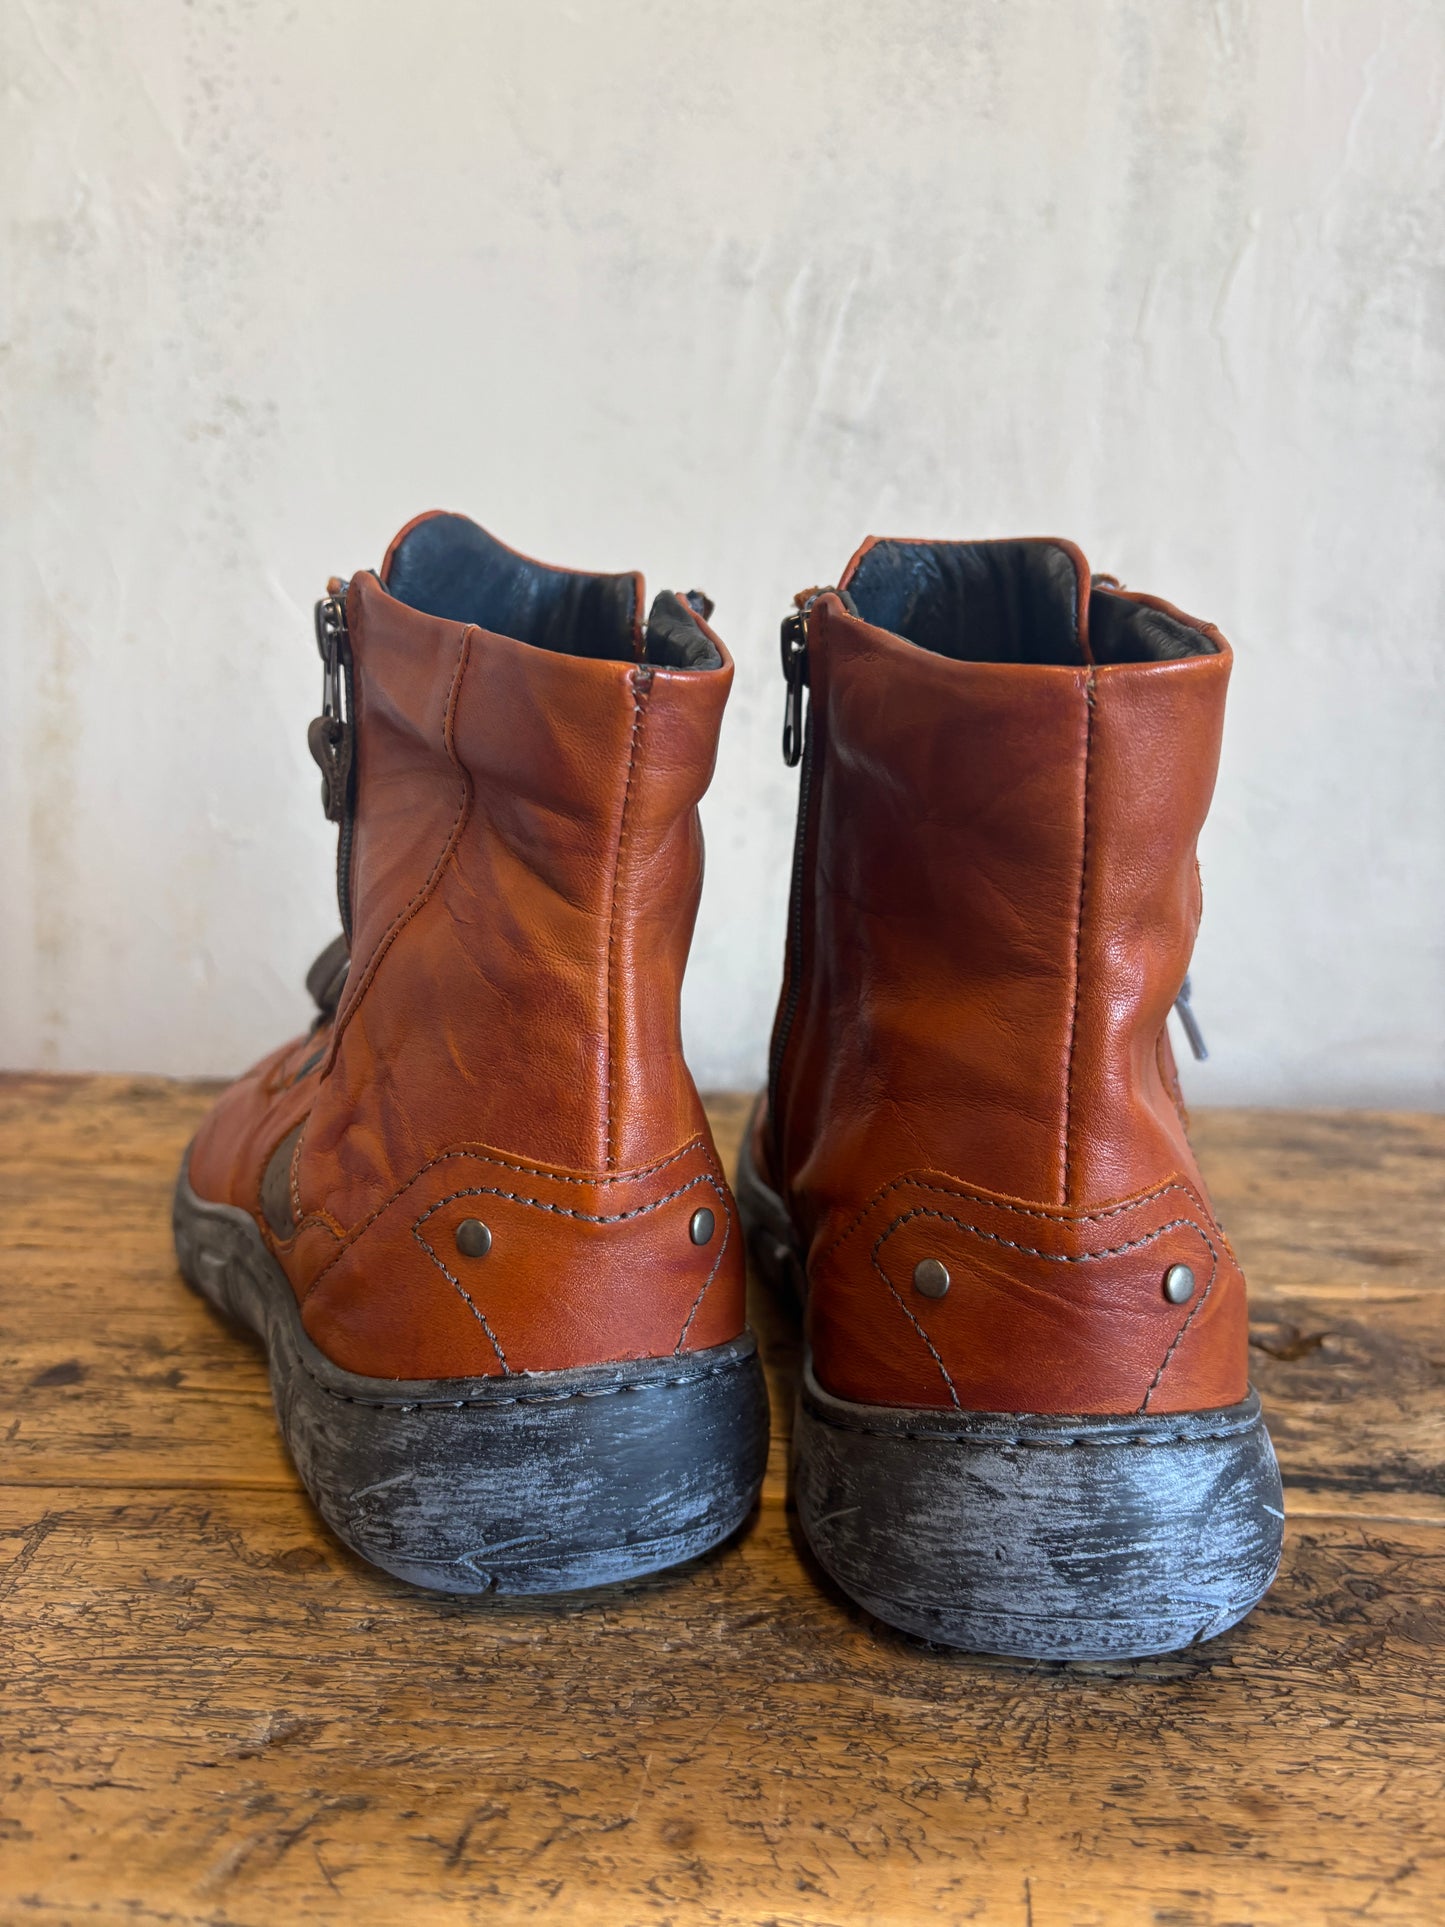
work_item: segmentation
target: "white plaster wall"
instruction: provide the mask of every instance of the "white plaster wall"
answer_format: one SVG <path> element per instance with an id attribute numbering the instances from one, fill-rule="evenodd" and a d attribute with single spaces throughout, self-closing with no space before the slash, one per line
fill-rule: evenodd
<path id="1" fill-rule="evenodd" d="M 583 567 L 643 566 L 654 584 L 708 587 L 740 667 L 708 820 L 711 867 L 687 997 L 691 1055 L 703 1083 L 742 1086 L 759 1075 L 777 981 L 795 781 L 780 765 L 776 619 L 794 587 L 835 576 L 861 534 L 1067 533 L 1105 567 L 1219 622 L 1239 649 L 1224 767 L 1204 853 L 1207 910 L 1195 980 L 1215 1059 L 1190 1081 L 1195 1098 L 1438 1104 L 1445 1093 L 1445 19 L 1438 0 L 1097 0 L 728 0 L 727 4 L 426 0 L 2 0 L 0 182 L 4 221 L 0 610 L 0 1062 L 215 1073 L 238 1068 L 304 1019 L 303 968 L 333 929 L 330 835 L 303 737 L 318 694 L 309 610 L 328 573 L 376 565 L 393 529 L 422 506 L 465 508 L 518 547 Z"/>

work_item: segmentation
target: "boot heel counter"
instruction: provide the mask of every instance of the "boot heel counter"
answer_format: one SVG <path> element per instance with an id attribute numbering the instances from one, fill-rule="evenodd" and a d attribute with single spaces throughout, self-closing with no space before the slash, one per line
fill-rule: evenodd
<path id="1" fill-rule="evenodd" d="M 929 1174 L 917 1174 L 889 1184 L 840 1236 L 817 1243 L 810 1263 L 809 1328 L 819 1381 L 837 1396 L 875 1402 L 1011 1412 L 1059 1413 L 1187 1411 L 1235 1403 L 1247 1390 L 1247 1327 L 1244 1280 L 1232 1252 L 1200 1192 L 1182 1177 L 1086 1214 L 999 1198 Z"/>
<path id="2" fill-rule="evenodd" d="M 682 1355 L 735 1338 L 744 1330 L 744 1263 L 734 1201 L 706 1140 L 695 1140 L 650 1169 L 604 1177 L 552 1171 L 472 1150 L 447 1154 L 426 1166 L 322 1265 L 302 1297 L 303 1319 L 311 1339 L 336 1363 L 357 1373 L 405 1379 L 541 1372 L 636 1358 Z"/>

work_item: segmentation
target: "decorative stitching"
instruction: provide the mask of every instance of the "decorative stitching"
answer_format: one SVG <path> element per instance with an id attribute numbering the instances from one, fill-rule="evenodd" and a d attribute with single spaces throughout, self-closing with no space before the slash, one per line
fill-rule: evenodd
<path id="1" fill-rule="evenodd" d="M 352 995 L 345 999 L 336 1019 L 325 1072 L 335 1063 L 342 1036 L 375 976 L 383 958 L 407 923 L 414 919 L 429 898 L 455 848 L 473 799 L 473 786 L 469 774 L 456 756 L 454 726 L 461 684 L 469 660 L 472 635 L 478 633 L 474 624 L 464 630 L 459 644 L 457 661 L 449 687 L 443 727 L 443 746 L 461 781 L 462 796 L 442 849 L 426 879 L 379 939 Z"/>
<path id="2" fill-rule="evenodd" d="M 344 1033 L 374 978 L 384 957 L 404 927 L 417 915 L 432 893 L 460 838 L 473 798 L 472 780 L 455 753 L 454 725 L 461 684 L 470 655 L 471 638 L 477 631 L 474 625 L 464 629 L 458 647 L 458 656 L 449 687 L 443 722 L 443 745 L 462 782 L 462 795 L 443 847 L 424 883 L 392 921 L 374 949 L 351 997 L 345 993 L 334 1019 L 327 1054 L 321 1067 L 320 1080 L 328 1079 L 336 1062 Z M 295 1152 L 298 1161 L 315 1107 L 306 1115 Z M 328 1221 L 343 1236 L 334 1218 L 321 1212 L 316 1221 Z M 297 1223 L 297 1235 L 307 1219 Z M 345 991 L 351 988 L 350 974 Z"/>
<path id="3" fill-rule="evenodd" d="M 963 1198 L 991 1209 L 1069 1226 L 1101 1222 L 1143 1207 L 1178 1189 L 1223 1233 L 1207 1204 L 1194 1187 L 1176 1173 L 1153 1190 L 1102 1211 L 1082 1214 L 1056 1209 L 1027 1207 L 1002 1201 L 961 1183 L 935 1184 L 913 1176 L 900 1177 L 882 1186 L 844 1230 L 816 1255 L 814 1265 L 820 1264 L 844 1244 L 891 1192 L 907 1187 L 942 1196 Z"/>
<path id="4" fill-rule="evenodd" d="M 701 1382 L 747 1365 L 756 1356 L 755 1351 L 723 1361 L 699 1371 L 596 1388 L 585 1388 L 559 1393 L 520 1393 L 466 1398 L 453 1401 L 421 1401 L 403 1404 L 387 1404 L 342 1393 L 323 1383 L 298 1354 L 298 1361 L 320 1391 L 336 1400 L 389 1415 L 404 1415 L 419 1412 L 445 1412 L 509 1405 L 562 1403 L 577 1399 L 596 1399 L 624 1393 L 639 1393 Z"/>
<path id="5" fill-rule="evenodd" d="M 1214 1260 L 1209 1281 L 1204 1291 L 1191 1309 L 1168 1348 L 1139 1408 L 1141 1412 L 1147 1411 L 1150 1400 L 1159 1386 L 1165 1372 L 1177 1348 L 1207 1299 L 1214 1285 L 1219 1267 L 1218 1254 L 1211 1243 L 1210 1247 Z M 1206 1244 L 1210 1242 L 1206 1236 Z"/>
<path id="6" fill-rule="evenodd" d="M 468 1187 L 438 1199 L 419 1216 L 412 1228 L 414 1237 L 442 1273 L 459 1293 L 482 1325 L 493 1345 L 506 1375 L 513 1375 L 500 1345 L 487 1320 L 465 1289 L 422 1235 L 421 1226 L 438 1211 L 462 1198 L 491 1195 L 554 1214 L 601 1225 L 617 1224 L 643 1216 L 682 1196 L 699 1185 L 706 1185 L 717 1193 L 725 1218 L 730 1220 L 724 1188 L 712 1175 L 704 1173 L 692 1178 L 684 1185 L 660 1198 L 622 1213 L 598 1215 L 584 1212 L 495 1187 Z M 704 1292 L 720 1264 L 727 1239 L 726 1232 L 712 1270 L 703 1287 Z M 673 1354 L 681 1350 L 681 1337 Z M 690 1313 L 683 1335 L 692 1321 Z M 693 1309 L 701 1302 L 701 1291 Z"/>
<path id="7" fill-rule="evenodd" d="M 917 1207 L 893 1220 L 874 1243 L 875 1254 L 892 1233 L 911 1220 L 923 1216 L 937 1218 L 985 1240 L 1049 1262 L 1076 1264 L 1127 1253 L 1151 1242 L 1168 1231 L 1186 1226 L 1195 1229 L 1217 1258 L 1217 1252 L 1206 1232 L 1191 1218 L 1177 1218 L 1156 1227 L 1143 1236 L 1120 1245 L 1079 1253 L 1054 1253 L 1026 1246 L 929 1207 Z"/>
<path id="8" fill-rule="evenodd" d="M 1072 1084 L 1077 1034 L 1089 849 L 1089 799 L 1094 703 L 1095 672 L 1091 667 L 1085 680 L 1086 728 L 1084 752 L 1081 867 L 1076 920 L 1073 994 L 1065 1072 L 1064 1113 L 1062 1127 L 1062 1176 L 1061 1205 L 1068 1204 L 1070 1175 L 1070 1136 L 1072 1116 Z"/>
<path id="9" fill-rule="evenodd" d="M 602 1186 L 638 1181 L 668 1167 L 695 1150 L 702 1150 L 711 1171 L 721 1174 L 716 1162 L 699 1135 L 672 1154 L 652 1165 L 609 1176 L 588 1177 L 565 1174 L 542 1167 L 511 1162 L 478 1150 L 455 1148 L 436 1155 L 421 1165 L 356 1225 L 348 1237 L 345 1229 L 330 1218 L 328 1228 L 334 1227 L 337 1235 L 347 1239 L 346 1245 L 316 1276 L 307 1290 L 307 1296 L 350 1246 L 426 1172 L 451 1159 L 466 1158 L 558 1182 Z M 327 1221 L 327 1214 L 311 1213 L 297 1227 Z"/>
<path id="10" fill-rule="evenodd" d="M 901 1295 L 879 1260 L 878 1251 L 883 1239 L 881 1235 L 874 1247 L 872 1257 L 874 1266 L 884 1281 L 899 1307 L 917 1332 L 937 1364 L 955 1408 L 962 1410 L 962 1405 L 953 1380 L 942 1358 L 925 1329 Z"/>
<path id="11" fill-rule="evenodd" d="M 1145 1236 L 1116 1247 L 1075 1254 L 1052 1253 L 1019 1244 L 947 1214 L 922 1206 L 895 1219 L 878 1237 L 872 1251 L 872 1263 L 929 1346 L 944 1375 L 956 1407 L 960 1405 L 953 1382 L 921 1324 L 907 1306 L 878 1258 L 882 1245 L 898 1228 L 917 1217 L 930 1217 L 949 1223 L 979 1238 L 1049 1262 L 1075 1264 L 1123 1254 L 1149 1243 L 1171 1230 L 1186 1227 L 1195 1230 L 1211 1252 L 1211 1271 L 1207 1284 L 1172 1340 L 1138 1408 L 1140 1414 L 1147 1412 L 1148 1406 L 1178 1345 L 1212 1292 L 1220 1269 L 1219 1251 L 1203 1227 L 1191 1218 L 1179 1218 L 1158 1227 Z"/>
<path id="12" fill-rule="evenodd" d="M 871 1437 L 952 1443 L 961 1445 L 1060 1448 L 1105 1448 L 1115 1446 L 1145 1447 L 1244 1438 L 1259 1422 L 1258 1417 L 1233 1429 L 1204 1432 L 1184 1431 L 1166 1434 L 1137 1434 L 1096 1437 L 1088 1435 L 1062 1435 L 1056 1439 L 1024 1436 L 971 1435 L 935 1430 L 890 1431 L 837 1421 L 810 1404 L 811 1416 L 835 1429 Z"/>
<path id="13" fill-rule="evenodd" d="M 501 1346 L 487 1319 L 460 1281 L 447 1267 L 433 1247 L 422 1237 L 419 1222 L 413 1226 L 413 1234 L 417 1241 L 467 1305 L 486 1333 L 498 1358 L 505 1376 L 513 1376 Z"/>
<path id="14" fill-rule="evenodd" d="M 638 1381 L 628 1381 L 597 1387 L 581 1387 L 565 1392 L 520 1392 L 512 1394 L 491 1394 L 447 1401 L 422 1401 L 389 1403 L 340 1392 L 320 1379 L 298 1347 L 295 1353 L 296 1362 L 321 1393 L 334 1400 L 388 1415 L 406 1415 L 418 1412 L 442 1412 L 524 1404 L 564 1403 L 575 1399 L 596 1399 L 624 1393 L 639 1393 L 702 1382 L 750 1364 L 757 1356 L 755 1343 L 748 1351 L 692 1371 Z M 232 1248 L 227 1261 L 248 1266 L 249 1254 L 242 1239 L 238 1254 L 235 1247 L 239 1229 L 227 1220 L 222 1227 Z M 230 1212 L 231 1206 L 211 1207 L 197 1200 L 193 1219 L 205 1224 L 215 1211 Z M 203 1241 L 197 1221 L 187 1225 L 187 1232 L 199 1244 Z M 207 1288 L 197 1286 L 208 1302 L 221 1304 Z M 272 1350 L 269 1327 L 261 1334 L 268 1353 Z M 291 1290 L 280 1273 L 279 1287 L 289 1299 Z M 245 1226 L 256 1231 L 255 1221 L 247 1215 Z M 184 1174 L 189 1147 L 181 1168 Z M 513 1377 L 529 1375 L 512 1373 Z"/>
<path id="15" fill-rule="evenodd" d="M 629 749 L 629 756 L 618 827 L 618 836 L 609 908 L 607 960 L 607 1014 L 606 1037 L 607 1063 L 607 1099 L 605 1133 L 605 1162 L 609 1170 L 614 1164 L 614 1117 L 616 1106 L 616 1052 L 614 1040 L 616 960 L 616 913 L 618 886 L 621 876 L 637 750 L 645 711 L 645 701 L 652 684 L 652 670 L 644 668 L 630 673 L 629 682 L 633 694 L 634 712 Z"/>
<path id="16" fill-rule="evenodd" d="M 691 1307 L 674 1350 L 675 1355 L 681 1353 L 688 1333 L 706 1294 L 718 1273 L 731 1236 L 732 1226 L 732 1213 L 727 1203 L 726 1194 L 722 1193 L 725 1224 L 723 1237 L 713 1264 Z"/>
<path id="17" fill-rule="evenodd" d="M 676 1199 L 700 1184 L 707 1185 L 723 1196 L 722 1186 L 711 1173 L 701 1173 L 674 1190 L 657 1199 L 624 1212 L 612 1214 L 592 1214 L 494 1187 L 467 1187 L 437 1200 L 419 1216 L 413 1230 L 445 1205 L 464 1197 L 492 1195 L 551 1213 L 598 1224 L 615 1224 L 645 1215 Z"/>

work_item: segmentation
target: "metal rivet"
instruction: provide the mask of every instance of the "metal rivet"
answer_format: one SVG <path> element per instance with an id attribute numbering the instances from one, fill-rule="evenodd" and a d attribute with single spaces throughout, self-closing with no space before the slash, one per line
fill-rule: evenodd
<path id="1" fill-rule="evenodd" d="M 920 1261 L 914 1268 L 913 1281 L 915 1288 L 922 1294 L 931 1298 L 940 1298 L 946 1294 L 951 1283 L 949 1271 L 943 1263 L 936 1259 L 929 1258 Z"/>
<path id="2" fill-rule="evenodd" d="M 713 1211 L 704 1206 L 695 1211 L 690 1220 L 689 1231 L 692 1242 L 699 1246 L 706 1245 L 712 1237 L 715 1227 L 715 1217 Z"/>
<path id="3" fill-rule="evenodd" d="M 1195 1274 L 1189 1266 L 1181 1263 L 1171 1266 L 1164 1275 L 1163 1286 L 1164 1295 L 1171 1304 L 1183 1304 L 1193 1296 L 1196 1286 Z"/>
<path id="4" fill-rule="evenodd" d="M 488 1254 L 492 1245 L 492 1235 L 488 1226 L 477 1219 L 467 1219 L 458 1225 L 455 1235 L 455 1241 L 458 1249 L 465 1257 L 482 1258 Z"/>

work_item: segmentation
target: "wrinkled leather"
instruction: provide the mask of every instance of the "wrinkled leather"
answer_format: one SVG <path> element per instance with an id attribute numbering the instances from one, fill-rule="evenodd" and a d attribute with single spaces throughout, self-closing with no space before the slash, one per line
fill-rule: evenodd
<path id="1" fill-rule="evenodd" d="M 377 1377 L 444 1377 L 555 1369 L 697 1349 L 735 1338 L 743 1328 L 743 1257 L 733 1206 L 681 1048 L 678 998 L 701 886 L 702 844 L 696 806 L 710 778 L 733 666 L 713 635 L 719 669 L 683 670 L 559 653 L 406 607 L 373 575 L 355 577 L 346 610 L 355 666 L 357 773 L 351 964 L 333 1021 L 267 1058 L 222 1097 L 191 1149 L 189 1179 L 201 1196 L 251 1211 L 292 1283 L 310 1336 L 341 1367 Z M 295 1236 L 278 1239 L 261 1212 L 261 1184 L 274 1151 L 304 1123 L 289 1168 Z M 479 1217 L 494 1235 L 486 1258 L 464 1258 L 455 1242 L 457 1224 Z M 689 1219 L 705 1203 L 717 1222 L 709 1244 L 691 1242 Z"/>
<path id="2" fill-rule="evenodd" d="M 1079 573 L 1076 662 L 956 660 L 868 624 L 825 593 L 807 616 L 813 769 L 802 864 L 801 945 L 788 958 L 802 989 L 777 1071 L 777 1116 L 759 1115 L 751 1148 L 765 1178 L 780 1190 L 806 1249 L 814 1368 L 828 1391 L 864 1402 L 1040 1413 L 1179 1411 L 1233 1403 L 1247 1392 L 1245 1285 L 1191 1153 L 1164 1023 L 1187 968 L 1201 908 L 1194 846 L 1213 791 L 1231 657 L 1222 636 L 1156 599 L 1106 591 L 1112 633 L 1122 605 L 1194 633 L 1207 653 L 1170 661 L 1090 660 L 1088 565 L 1062 543 Z M 929 1256 L 946 1264 L 952 1283 L 939 1300 L 913 1288 L 912 1267 Z M 1181 1261 L 1196 1272 L 1194 1299 L 1177 1307 L 1163 1297 L 1164 1272 Z"/>

